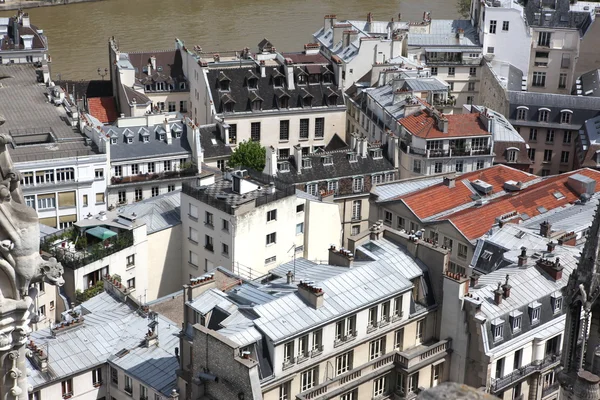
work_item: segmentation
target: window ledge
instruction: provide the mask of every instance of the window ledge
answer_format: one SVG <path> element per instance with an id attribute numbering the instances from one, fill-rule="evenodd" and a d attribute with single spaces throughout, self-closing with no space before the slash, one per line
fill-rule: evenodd
<path id="1" fill-rule="evenodd" d="M 192 263 L 188 261 L 188 264 L 195 269 L 198 269 L 199 267 L 199 266 Z"/>
<path id="2" fill-rule="evenodd" d="M 196 245 L 200 244 L 198 242 L 193 240 L 190 238 L 188 238 L 189 242 L 190 242 L 195 245 Z"/>

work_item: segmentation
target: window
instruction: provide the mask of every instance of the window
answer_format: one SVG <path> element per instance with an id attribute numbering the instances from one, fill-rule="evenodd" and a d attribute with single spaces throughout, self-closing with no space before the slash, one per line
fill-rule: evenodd
<path id="1" fill-rule="evenodd" d="M 251 125 L 251 140 L 254 141 L 259 142 L 261 138 L 261 123 L 259 122 L 252 122 Z M 231 125 L 230 127 L 230 136 L 231 134 Z"/>
<path id="2" fill-rule="evenodd" d="M 236 144 L 237 142 L 237 124 L 228 124 L 230 125 L 229 132 L 229 144 Z M 258 123 L 258 136 L 260 140 L 260 123 Z"/>
<path id="3" fill-rule="evenodd" d="M 535 324 L 539 323 L 541 314 L 541 307 L 536 305 L 537 306 L 530 306 L 531 319 L 531 323 L 534 324 Z"/>
<path id="4" fill-rule="evenodd" d="M 38 309 L 38 315 L 41 317 L 45 317 L 46 315 L 45 305 L 40 305 Z M 43 292 L 43 289 L 40 289 L 40 292 Z"/>
<path id="5" fill-rule="evenodd" d="M 522 326 L 522 317 L 519 312 L 519 315 L 515 315 L 511 316 L 511 324 L 513 333 L 516 333 L 520 331 Z"/>
<path id="6" fill-rule="evenodd" d="M 36 207 L 35 195 L 24 196 L 25 200 L 25 202 L 27 206 L 35 209 Z M 86 205 L 85 203 L 84 205 Z"/>
<path id="7" fill-rule="evenodd" d="M 415 393 L 418 391 L 419 383 L 419 373 L 417 372 L 409 377 L 409 390 L 414 393 Z"/>
<path id="8" fill-rule="evenodd" d="M 384 394 L 386 390 L 386 386 L 387 376 L 384 376 L 374 380 L 373 397 L 379 396 Z"/>
<path id="9" fill-rule="evenodd" d="M 300 119 L 299 134 L 300 139 L 308 139 L 309 137 L 309 119 Z"/>
<path id="10" fill-rule="evenodd" d="M 464 162 L 461 160 L 457 160 L 455 164 L 455 171 L 458 172 L 464 172 Z"/>
<path id="11" fill-rule="evenodd" d="M 386 302 L 382 303 L 380 309 L 380 321 L 383 322 L 388 322 L 390 319 L 390 300 Z"/>
<path id="12" fill-rule="evenodd" d="M 291 382 L 287 382 L 279 386 L 279 396 L 278 400 L 291 400 L 290 394 L 291 390 L 290 385 L 291 387 Z"/>
<path id="13" fill-rule="evenodd" d="M 448 67 L 448 76 L 455 76 L 455 67 Z"/>
<path id="14" fill-rule="evenodd" d="M 384 222 L 387 224 L 391 225 L 393 217 L 392 213 L 386 210 L 385 212 L 384 210 Z"/>
<path id="15" fill-rule="evenodd" d="M 562 89 L 566 88 L 567 84 L 567 74 L 565 73 L 560 73 L 559 78 L 558 88 L 561 89 Z"/>
<path id="16" fill-rule="evenodd" d="M 141 384 L 139 385 L 140 395 L 140 400 L 147 400 L 148 398 L 148 391 L 147 387 L 146 387 Z"/>
<path id="17" fill-rule="evenodd" d="M 355 193 L 362 192 L 363 190 L 364 178 L 362 177 L 357 177 L 353 178 L 353 192 Z"/>
<path id="18" fill-rule="evenodd" d="M 572 137 L 572 132 L 570 131 L 564 131 L 563 140 L 563 144 L 564 142 L 566 144 L 571 143 Z"/>
<path id="19" fill-rule="evenodd" d="M 503 31 L 509 31 L 509 21 L 503 21 L 502 30 Z"/>
<path id="20" fill-rule="evenodd" d="M 532 86 L 537 87 L 543 87 L 545 86 L 546 76 L 546 72 L 533 71 L 533 77 Z"/>
<path id="21" fill-rule="evenodd" d="M 495 324 L 497 325 L 492 324 L 492 335 L 494 342 L 500 341 L 503 340 L 503 336 L 504 324 L 502 323 Z"/>
<path id="22" fill-rule="evenodd" d="M 150 162 L 150 164 L 149 162 L 147 166 L 148 168 L 148 173 L 154 173 L 155 171 L 155 164 L 154 162 Z"/>
<path id="23" fill-rule="evenodd" d="M 497 25 L 497 21 L 495 20 L 490 20 L 489 31 L 490 34 L 495 34 L 496 32 Z"/>
<path id="24" fill-rule="evenodd" d="M 135 265 L 135 254 L 133 254 L 128 256 L 127 256 L 126 260 L 127 262 L 127 267 Z"/>
<path id="25" fill-rule="evenodd" d="M 132 386 L 133 383 L 131 378 L 129 376 L 125 375 L 125 382 L 124 391 L 129 394 L 131 395 L 133 391 Z"/>
<path id="26" fill-rule="evenodd" d="M 276 256 L 271 256 L 273 257 L 266 258 L 265 261 L 265 265 L 267 265 L 275 262 L 276 260 Z"/>
<path id="27" fill-rule="evenodd" d="M 189 211 L 188 216 L 192 219 L 196 221 L 198 220 L 198 210 L 197 206 L 190 204 L 189 205 Z"/>
<path id="28" fill-rule="evenodd" d="M 155 186 L 151 188 L 151 197 L 155 197 L 159 195 L 159 187 L 157 186 Z"/>
<path id="29" fill-rule="evenodd" d="M 119 386 L 118 385 L 118 371 L 116 368 L 112 367 L 110 367 L 111 369 L 111 380 L 112 384 Z"/>
<path id="30" fill-rule="evenodd" d="M 475 82 L 469 82 L 468 85 L 468 91 L 475 91 Z"/>
<path id="31" fill-rule="evenodd" d="M 546 134 L 546 143 L 553 143 L 554 141 L 554 131 L 553 129 L 549 129 Z"/>
<path id="32" fill-rule="evenodd" d="M 353 368 L 352 367 L 353 351 L 349 351 L 349 352 L 343 354 L 337 357 L 336 358 L 336 375 L 340 375 L 348 371 Z"/>
<path id="33" fill-rule="evenodd" d="M 550 170 L 548 169 L 542 169 L 541 174 L 542 178 L 543 177 L 550 175 Z"/>
<path id="34" fill-rule="evenodd" d="M 175 191 L 175 185 L 168 185 L 167 190 L 168 192 L 172 192 Z"/>
<path id="35" fill-rule="evenodd" d="M 307 193 L 312 195 L 316 195 L 318 191 L 318 184 L 316 183 L 309 183 L 307 184 L 306 185 L 306 191 Z"/>
<path id="36" fill-rule="evenodd" d="M 183 100 L 179 102 L 179 106 L 181 114 L 182 113 L 186 113 L 187 111 L 187 101 Z"/>
<path id="37" fill-rule="evenodd" d="M 163 162 L 163 170 L 166 171 L 171 171 L 171 167 L 172 165 L 171 160 L 167 160 Z"/>
<path id="38" fill-rule="evenodd" d="M 296 225 L 296 235 L 299 235 L 304 233 L 304 225 L 303 223 L 299 223 L 297 224 Z"/>
<path id="39" fill-rule="evenodd" d="M 334 194 L 338 194 L 338 181 L 336 180 L 331 180 L 327 182 L 327 191 L 329 192 L 333 192 Z"/>
<path id="40" fill-rule="evenodd" d="M 488 46 L 487 49 L 487 53 L 492 54 L 494 54 L 495 48 L 490 46 Z"/>
<path id="41" fill-rule="evenodd" d="M 92 371 L 92 381 L 94 386 L 96 387 L 101 385 L 102 383 L 102 368 L 97 368 Z"/>
<path id="42" fill-rule="evenodd" d="M 290 342 L 284 344 L 284 351 L 283 360 L 284 366 L 287 365 L 294 363 L 294 341 L 290 341 Z"/>
<path id="43" fill-rule="evenodd" d="M 515 351 L 514 355 L 513 364 L 513 370 L 515 370 L 521 367 L 523 351 L 524 350 L 520 349 L 516 351 Z"/>
<path id="44" fill-rule="evenodd" d="M 73 384 L 72 379 L 68 379 L 61 382 L 61 386 L 62 394 L 63 397 L 69 397 L 73 395 Z"/>
<path id="45" fill-rule="evenodd" d="M 519 108 L 521 109 L 517 109 L 517 120 L 525 120 L 527 115 L 527 109 L 523 108 Z"/>
<path id="46" fill-rule="evenodd" d="M 442 168 L 443 166 L 442 162 L 436 162 L 434 165 L 434 173 L 440 173 L 442 172 Z"/>
<path id="47" fill-rule="evenodd" d="M 143 189 L 135 189 L 134 195 L 135 201 L 141 201 L 143 199 L 142 190 Z"/>
<path id="48" fill-rule="evenodd" d="M 554 297 L 554 294 L 552 298 L 552 302 L 553 310 L 554 314 L 559 313 L 561 312 L 562 308 L 562 298 L 563 297 L 559 296 Z"/>
<path id="49" fill-rule="evenodd" d="M 29 397 L 27 398 L 30 400 L 41 400 L 41 398 L 40 391 L 37 391 L 29 393 Z M 354 399 L 351 396 L 350 400 Z"/>
<path id="50" fill-rule="evenodd" d="M 335 338 L 335 342 L 342 342 L 347 340 L 355 336 L 356 332 L 356 316 L 354 315 L 347 318 L 341 320 L 336 323 Z"/>
<path id="51" fill-rule="evenodd" d="M 477 72 L 477 68 L 475 67 L 470 67 L 469 71 L 469 75 L 472 76 L 476 76 Z"/>
<path id="52" fill-rule="evenodd" d="M 416 343 L 419 344 L 423 341 L 423 338 L 425 326 L 425 319 L 422 319 L 418 321 L 416 327 Z"/>
<path id="53" fill-rule="evenodd" d="M 370 360 L 374 360 L 374 359 L 379 357 L 384 354 L 385 350 L 385 336 L 370 342 L 369 345 L 369 352 Z"/>
<path id="54" fill-rule="evenodd" d="M 413 172 L 416 173 L 421 173 L 421 161 L 416 159 L 414 159 L 413 162 Z"/>
<path id="55" fill-rule="evenodd" d="M 279 140 L 282 141 L 288 141 L 289 139 L 289 120 L 280 120 L 280 133 Z"/>
<path id="56" fill-rule="evenodd" d="M 548 58 L 549 56 L 549 52 L 544 52 L 536 51 L 535 56 L 537 58 Z"/>
<path id="57" fill-rule="evenodd" d="M 544 151 L 544 156 L 543 161 L 546 162 L 551 162 L 552 158 L 552 150 L 548 149 L 547 149 L 545 150 Z"/>
<path id="58" fill-rule="evenodd" d="M 56 208 L 56 204 L 55 195 L 53 194 L 41 194 L 43 195 L 38 195 L 38 208 L 39 210 L 50 209 Z"/>
<path id="59" fill-rule="evenodd" d="M 431 67 L 431 75 L 433 76 L 437 76 L 438 74 L 438 68 L 436 67 Z"/>
<path id="60" fill-rule="evenodd" d="M 495 378 L 499 378 L 503 377 L 504 363 L 505 359 L 503 358 L 499 359 L 498 359 L 496 363 L 496 367 Z"/>
<path id="61" fill-rule="evenodd" d="M 462 259 L 466 259 L 468 250 L 467 246 L 461 243 L 459 243 L 458 246 L 458 257 Z"/>
<path id="62" fill-rule="evenodd" d="M 538 41 L 538 46 L 548 47 L 550 46 L 551 38 L 551 32 L 539 32 Z"/>
<path id="63" fill-rule="evenodd" d="M 537 141 L 537 129 L 533 128 L 530 128 L 529 139 L 531 141 Z"/>
<path id="64" fill-rule="evenodd" d="M 212 213 L 206 211 L 205 214 L 205 219 L 204 224 L 209 226 L 211 227 L 215 226 L 213 224 L 213 221 L 214 217 Z"/>
<path id="65" fill-rule="evenodd" d="M 468 104 L 472 105 L 474 102 L 474 96 L 467 96 L 467 101 L 466 99 L 467 104 Z M 473 87 L 474 89 L 474 85 L 473 83 Z"/>
<path id="66" fill-rule="evenodd" d="M 54 301 L 50 301 L 49 307 L 51 311 L 54 310 L 55 306 L 55 305 Z"/>
<path id="67" fill-rule="evenodd" d="M 377 325 L 377 315 L 378 307 L 376 306 L 369 309 L 368 320 L 368 327 L 376 327 Z"/>
<path id="68" fill-rule="evenodd" d="M 397 219 L 397 229 L 405 229 L 405 219 L 402 217 L 398 216 Z"/>
<path id="69" fill-rule="evenodd" d="M 322 349 L 322 329 L 320 329 L 313 332 L 312 333 L 312 345 L 311 350 L 313 353 L 317 353 L 321 351 Z"/>
<path id="70" fill-rule="evenodd" d="M 37 171 L 36 174 L 36 182 L 37 184 L 50 183 L 54 182 L 54 171 L 52 170 L 48 170 L 46 171 Z"/>
<path id="71" fill-rule="evenodd" d="M 195 253 L 191 251 L 189 251 L 189 258 L 188 262 L 197 268 L 199 266 L 198 259 L 198 255 Z"/>
<path id="72" fill-rule="evenodd" d="M 569 161 L 569 151 L 562 151 L 561 154 L 561 163 L 568 163 Z"/>
<path id="73" fill-rule="evenodd" d="M 269 222 L 277 219 L 277 210 L 275 209 L 267 212 L 267 222 Z"/>
<path id="74" fill-rule="evenodd" d="M 189 227 L 189 235 L 188 239 L 193 242 L 197 244 L 198 242 L 198 231 L 195 229 L 191 227 Z"/>
<path id="75" fill-rule="evenodd" d="M 104 175 L 104 170 L 102 169 L 95 169 L 95 179 L 103 179 Z"/>
<path id="76" fill-rule="evenodd" d="M 224 219 L 222 219 L 222 229 L 223 231 L 227 231 L 228 233 L 229 229 L 229 221 Z"/>
<path id="77" fill-rule="evenodd" d="M 205 235 L 205 243 L 204 247 L 209 251 L 214 251 L 213 244 L 213 239 L 211 236 L 207 235 Z"/>
<path id="78" fill-rule="evenodd" d="M 276 242 L 276 233 L 274 232 L 275 233 L 271 233 L 267 235 L 266 236 L 266 246 L 277 243 Z"/>
<path id="79" fill-rule="evenodd" d="M 569 124 L 571 121 L 572 112 L 564 111 L 562 112 L 561 113 L 561 123 Z"/>
<path id="80" fill-rule="evenodd" d="M 352 213 L 352 219 L 355 220 L 360 220 L 361 218 L 362 200 L 355 200 L 354 202 L 353 200 Z"/>
<path id="81" fill-rule="evenodd" d="M 318 366 L 313 368 L 306 371 L 301 374 L 301 391 L 303 392 L 310 389 L 316 385 L 317 385 L 318 381 Z"/>
<path id="82" fill-rule="evenodd" d="M 354 389 L 353 391 L 348 392 L 344 394 L 340 397 L 340 400 L 358 400 L 358 389 Z"/>
<path id="83" fill-rule="evenodd" d="M 533 161 L 535 161 L 535 148 L 530 148 L 526 151 L 528 151 L 528 158 Z"/>

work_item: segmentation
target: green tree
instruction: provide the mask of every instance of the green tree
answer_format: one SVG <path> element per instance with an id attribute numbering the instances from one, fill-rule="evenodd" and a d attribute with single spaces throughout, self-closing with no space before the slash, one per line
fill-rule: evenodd
<path id="1" fill-rule="evenodd" d="M 458 14 L 463 18 L 468 19 L 470 15 L 471 1 L 472 0 L 457 0 L 456 6 Z"/>
<path id="2" fill-rule="evenodd" d="M 229 165 L 233 167 L 248 167 L 262 172 L 265 165 L 265 149 L 259 142 L 251 141 L 241 141 L 238 145 L 230 157 Z"/>

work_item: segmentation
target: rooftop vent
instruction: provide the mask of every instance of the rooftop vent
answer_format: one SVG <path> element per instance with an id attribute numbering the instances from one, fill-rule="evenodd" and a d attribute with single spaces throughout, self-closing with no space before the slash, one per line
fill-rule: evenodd
<path id="1" fill-rule="evenodd" d="M 523 183 L 522 182 L 518 182 L 513 180 L 509 180 L 504 183 L 503 188 L 507 191 L 520 191 L 522 188 Z"/>
<path id="2" fill-rule="evenodd" d="M 595 193 L 596 181 L 588 177 L 581 174 L 574 174 L 569 177 L 567 181 L 567 186 L 572 190 L 579 195 L 585 194 L 592 195 Z"/>
<path id="3" fill-rule="evenodd" d="M 490 184 L 484 181 L 478 179 L 472 182 L 471 183 L 474 189 L 481 193 L 485 194 L 489 194 L 493 191 L 493 186 Z"/>

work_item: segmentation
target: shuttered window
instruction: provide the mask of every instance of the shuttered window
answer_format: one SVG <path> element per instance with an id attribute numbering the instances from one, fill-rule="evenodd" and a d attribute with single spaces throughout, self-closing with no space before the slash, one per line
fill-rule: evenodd
<path id="1" fill-rule="evenodd" d="M 58 204 L 59 208 L 71 207 L 75 207 L 76 203 L 76 194 L 75 190 L 70 192 L 66 192 L 58 193 Z"/>

